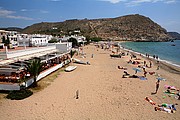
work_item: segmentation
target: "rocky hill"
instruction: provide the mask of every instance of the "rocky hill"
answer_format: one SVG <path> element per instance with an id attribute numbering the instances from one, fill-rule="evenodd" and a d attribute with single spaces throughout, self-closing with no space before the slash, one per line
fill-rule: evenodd
<path id="1" fill-rule="evenodd" d="M 180 34 L 176 32 L 168 32 L 168 33 L 172 38 L 176 40 L 180 40 Z"/>
<path id="2" fill-rule="evenodd" d="M 70 31 L 76 30 L 80 30 L 83 35 L 93 37 L 100 37 L 104 40 L 122 40 L 143 41 L 167 41 L 171 38 L 165 29 L 161 27 L 161 26 L 154 22 L 149 18 L 138 14 L 134 14 L 136 15 L 129 15 L 115 18 L 97 19 L 87 20 L 89 19 L 77 20 L 78 19 L 71 20 L 67 20 L 63 22 L 50 23 L 46 22 L 38 23 L 31 26 L 26 27 L 23 31 L 25 33 L 33 33 L 50 34 L 61 35 L 69 32 Z"/>
<path id="3" fill-rule="evenodd" d="M 6 28 L 0 28 L 0 30 L 13 31 L 22 32 L 23 29 L 22 28 L 14 27 L 10 27 Z"/>

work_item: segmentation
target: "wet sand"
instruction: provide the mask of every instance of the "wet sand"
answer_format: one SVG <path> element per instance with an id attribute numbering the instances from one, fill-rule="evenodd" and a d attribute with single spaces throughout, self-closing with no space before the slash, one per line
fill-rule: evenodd
<path id="1" fill-rule="evenodd" d="M 154 63 L 152 68 L 146 68 L 147 72 L 151 72 L 153 71 L 160 75 L 164 78 L 166 78 L 166 81 L 160 81 L 160 87 L 157 94 L 151 95 L 151 93 L 155 91 L 156 76 L 154 75 L 147 74 L 147 80 L 141 80 L 138 78 L 122 78 L 123 70 L 117 68 L 118 64 L 120 66 L 127 67 L 127 72 L 133 75 L 135 71 L 131 68 L 137 67 L 137 65 L 129 64 L 127 62 L 130 58 L 130 56 L 125 56 L 121 58 L 111 58 L 110 55 L 111 51 L 97 48 L 93 45 L 89 45 L 84 47 L 84 51 L 86 54 L 86 59 L 79 56 L 73 56 L 76 58 L 85 61 L 89 61 L 92 65 L 85 65 L 72 63 L 69 65 L 77 65 L 77 70 L 70 72 L 61 72 L 55 80 L 47 87 L 44 90 L 37 92 L 30 97 L 26 99 L 20 101 L 4 99 L 0 99 L 0 120 L 13 120 L 11 119 L 20 120 L 35 120 L 33 119 L 42 120 L 124 120 L 161 120 L 159 119 L 168 120 L 176 120 L 180 119 L 180 101 L 175 99 L 173 96 L 169 97 L 168 95 L 163 93 L 164 89 L 164 85 L 171 85 L 180 88 L 180 75 L 174 72 L 169 72 L 170 68 L 163 69 L 161 66 L 159 70 L 156 71 L 157 65 Z M 175 113 L 171 114 L 163 112 L 158 111 L 154 111 L 154 106 L 143 99 L 147 96 L 151 98 L 158 104 L 165 103 L 178 103 L 177 110 Z M 140 62 L 142 62 L 146 59 L 147 63 L 149 64 L 146 58 L 138 57 L 141 58 Z M 142 76 L 144 72 L 138 72 L 137 75 Z M 95 54 L 93 58 L 91 58 L 91 54 Z M 78 90 L 78 99 L 76 99 L 77 92 Z"/>

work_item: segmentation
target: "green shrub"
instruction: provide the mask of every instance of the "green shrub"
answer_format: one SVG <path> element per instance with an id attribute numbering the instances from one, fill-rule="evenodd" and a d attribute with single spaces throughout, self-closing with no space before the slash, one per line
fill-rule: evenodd
<path id="1" fill-rule="evenodd" d="M 95 37 L 90 39 L 92 40 L 90 41 L 98 42 L 102 40 L 103 39 L 99 37 Z"/>
<path id="2" fill-rule="evenodd" d="M 13 100 L 21 100 L 26 98 L 32 95 L 34 93 L 32 91 L 25 89 L 17 91 L 10 91 L 6 98 Z"/>
<path id="3" fill-rule="evenodd" d="M 50 40 L 49 39 L 48 43 L 55 43 L 60 42 L 56 39 L 54 38 Z"/>

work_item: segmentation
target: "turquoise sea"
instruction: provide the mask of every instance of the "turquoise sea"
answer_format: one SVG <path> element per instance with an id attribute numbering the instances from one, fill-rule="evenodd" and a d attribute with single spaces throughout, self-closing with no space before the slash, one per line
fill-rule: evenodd
<path id="1" fill-rule="evenodd" d="M 157 55 L 160 59 L 161 60 L 162 60 L 175 65 L 180 67 L 180 40 L 174 40 L 174 42 L 124 42 L 119 45 L 127 49 L 130 49 L 136 52 L 143 53 L 141 54 L 146 54 L 146 53 L 150 55 L 150 56 Z M 176 46 L 171 46 L 174 44 Z"/>

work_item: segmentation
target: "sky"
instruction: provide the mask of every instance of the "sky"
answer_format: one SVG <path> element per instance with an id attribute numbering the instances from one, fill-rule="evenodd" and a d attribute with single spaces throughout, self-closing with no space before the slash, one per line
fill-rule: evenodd
<path id="1" fill-rule="evenodd" d="M 5 27 L 17 27 L 24 28 L 33 24 L 43 22 L 60 22 L 71 19 L 83 19 L 87 18 L 88 19 L 109 18 L 113 18 L 131 14 L 139 14 L 148 17 L 160 25 L 168 31 L 179 32 L 180 34 L 180 0 L 0 0 L 0 28 Z"/>

